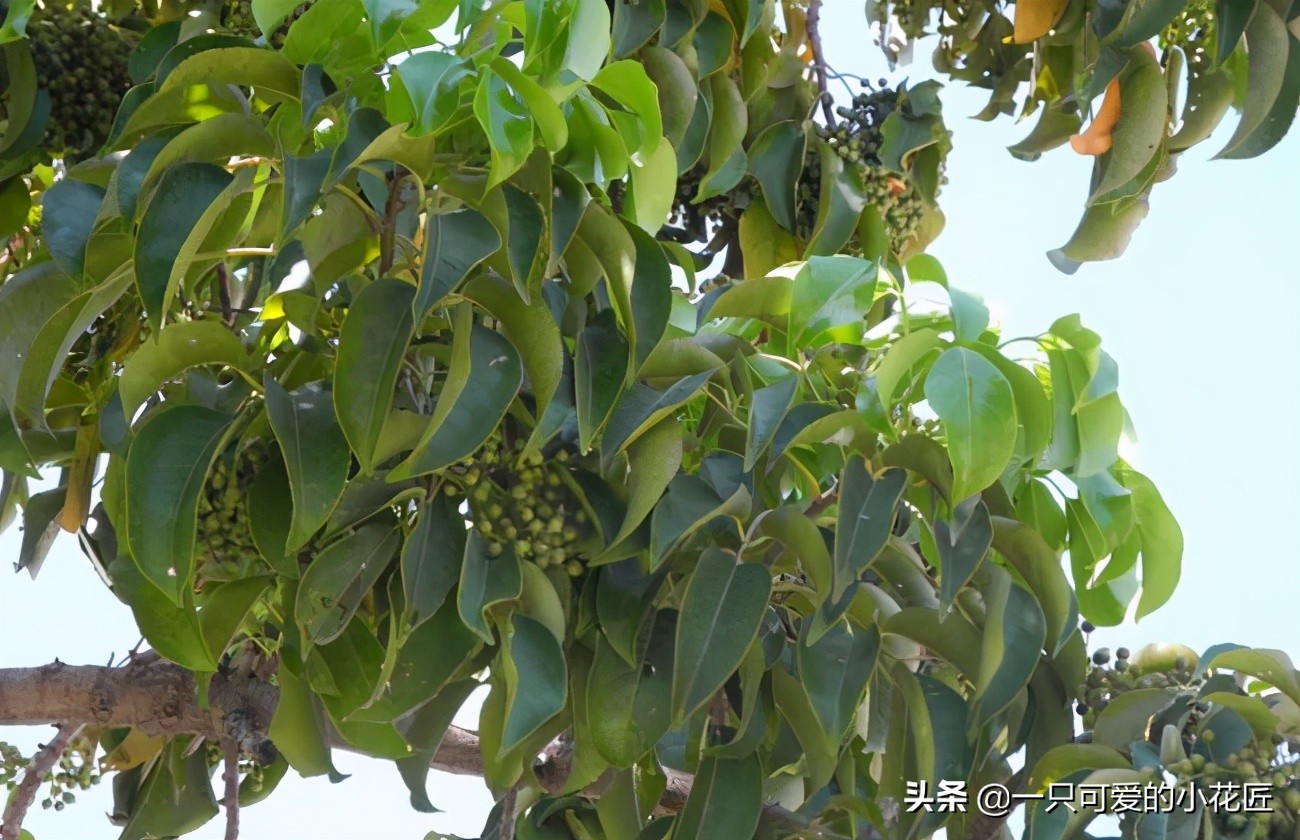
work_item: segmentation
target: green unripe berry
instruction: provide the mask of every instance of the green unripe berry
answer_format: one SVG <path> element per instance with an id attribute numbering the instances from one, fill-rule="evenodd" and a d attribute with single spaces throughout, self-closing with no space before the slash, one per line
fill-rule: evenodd
<path id="1" fill-rule="evenodd" d="M 566 571 L 570 577 L 578 577 L 584 572 L 584 565 L 578 559 L 572 559 L 567 562 L 565 566 Z"/>

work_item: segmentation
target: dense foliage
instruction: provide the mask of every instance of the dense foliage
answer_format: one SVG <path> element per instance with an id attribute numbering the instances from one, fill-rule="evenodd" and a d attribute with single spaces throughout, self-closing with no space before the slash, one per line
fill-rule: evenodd
<path id="1" fill-rule="evenodd" d="M 281 699 L 268 734 L 279 755 L 243 757 L 247 803 L 267 796 L 283 773 L 332 774 L 331 742 L 398 762 L 415 808 L 432 809 L 424 774 L 454 713 L 478 685 L 490 686 L 478 727 L 486 783 L 502 797 L 484 836 L 737 838 L 808 831 L 819 837 L 995 836 L 998 820 L 902 809 L 907 781 L 1001 783 L 1033 794 L 1061 781 L 1265 780 L 1275 789 L 1272 813 L 1124 819 L 1125 837 L 1289 837 L 1300 828 L 1300 677 L 1280 651 L 1155 647 L 1090 664 L 1082 622 L 1110 626 L 1161 607 L 1179 581 L 1183 536 L 1154 485 L 1117 454 L 1126 425 L 1115 362 L 1077 316 L 1062 317 L 1032 341 L 1004 342 L 979 298 L 953 285 L 925 247 L 943 228 L 939 203 L 949 142 L 937 83 L 871 84 L 837 109 L 826 99 L 815 4 L 750 0 L 476 2 L 439 0 L 255 0 L 228 5 L 110 1 L 95 11 L 10 1 L 5 22 L 5 130 L 0 146 L 0 226 L 8 239 L 0 297 L 0 526 L 22 514 L 22 567 L 36 574 L 59 530 L 76 533 L 155 651 L 206 680 L 241 661 L 271 662 Z M 1079 232 L 1051 257 L 1061 269 L 1118 255 L 1180 152 L 1205 139 L 1234 103 L 1243 117 L 1223 157 L 1261 154 L 1286 132 L 1300 95 L 1300 47 L 1289 2 L 1043 0 L 1020 3 L 873 3 L 868 18 L 913 38 L 938 27 L 937 68 L 992 92 L 986 115 L 1039 112 L 1037 128 L 1011 152 L 1029 159 L 1064 143 L 1097 159 Z M 209 781 L 221 751 L 122 729 L 90 729 L 69 753 L 50 801 L 111 771 L 122 837 L 176 836 L 219 813 Z M 1093 815 L 1030 809 L 1033 840 L 1067 836 Z M 695 776 L 678 814 L 654 813 L 672 771 Z M 562 745 L 567 776 L 539 779 L 534 757 Z M 921 307 L 910 289 L 927 284 L 950 304 Z M 54 490 L 28 487 L 48 467 L 62 476 Z"/>

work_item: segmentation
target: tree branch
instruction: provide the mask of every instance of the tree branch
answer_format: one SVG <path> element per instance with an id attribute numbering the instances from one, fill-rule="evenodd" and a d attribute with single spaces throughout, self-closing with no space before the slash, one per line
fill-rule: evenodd
<path id="1" fill-rule="evenodd" d="M 62 721 L 69 740 L 78 725 L 136 728 L 146 734 L 169 737 L 184 734 L 200 735 L 234 749 L 260 759 L 271 745 L 266 737 L 278 698 L 278 690 L 270 682 L 266 667 L 217 673 L 209 688 L 210 708 L 200 708 L 194 675 L 182 667 L 161 659 L 151 660 L 142 655 L 122 667 L 74 666 L 58 662 L 41 667 L 0 669 L 0 725 L 43 725 Z M 477 734 L 451 725 L 430 762 L 431 769 L 458 775 L 483 776 L 484 766 Z M 562 737 L 548 748 L 533 769 L 538 782 L 550 792 L 561 792 L 573 764 L 573 742 Z M 796 830 L 809 837 L 827 836 L 805 819 L 774 804 L 764 807 L 758 837 L 783 837 Z M 655 811 L 662 814 L 681 812 L 689 796 L 694 777 L 666 767 L 667 785 Z M 238 819 L 229 803 L 238 799 L 238 776 L 236 772 L 232 801 L 229 759 L 226 772 L 227 838 L 232 840 Z M 580 793 L 597 798 L 609 782 L 602 778 Z M 332 746 L 363 753 L 333 733 Z M 61 754 L 66 744 L 53 753 L 52 762 Z M 30 778 L 42 776 L 49 766 Z"/>
<path id="2" fill-rule="evenodd" d="M 810 0 L 807 15 L 807 31 L 809 44 L 811 48 L 818 95 L 828 127 L 835 127 L 835 120 L 827 83 L 827 68 L 819 30 L 822 0 Z"/>
<path id="3" fill-rule="evenodd" d="M 3 821 L 0 825 L 0 840 L 17 840 L 20 834 L 23 821 L 39 790 L 42 780 L 58 760 L 82 727 L 64 723 L 56 737 L 34 756 L 17 788 L 11 796 L 3 814 Z"/>
<path id="4" fill-rule="evenodd" d="M 225 788 L 224 806 L 226 813 L 226 828 L 223 840 L 238 840 L 240 819 L 239 814 L 239 775 L 238 771 L 239 747 L 235 741 L 227 739 L 222 743 L 224 763 L 223 777 Z"/>

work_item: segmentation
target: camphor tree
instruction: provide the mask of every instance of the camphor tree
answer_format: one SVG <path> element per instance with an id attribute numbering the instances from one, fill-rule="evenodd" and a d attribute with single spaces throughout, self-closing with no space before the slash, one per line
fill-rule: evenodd
<path id="1" fill-rule="evenodd" d="M 24 526 L 19 566 L 35 576 L 58 531 L 75 532 L 149 645 L 116 665 L 0 669 L 0 724 L 58 724 L 58 735 L 34 757 L 4 749 L 6 840 L 35 800 L 57 808 L 108 774 L 123 838 L 177 837 L 224 813 L 233 839 L 240 810 L 270 795 L 284 774 L 333 775 L 332 748 L 394 759 L 420 810 L 429 766 L 482 776 L 498 800 L 483 836 L 530 838 L 952 837 L 985 840 L 1007 832 L 1003 818 L 905 808 L 906 782 L 961 781 L 1035 794 L 1058 782 L 1267 785 L 1271 811 L 1249 815 L 1212 808 L 1121 819 L 1126 838 L 1300 837 L 1300 675 L 1283 652 L 1233 647 L 1087 651 L 1086 630 L 1161 607 L 1178 581 L 1183 537 L 1154 485 L 1116 454 L 1125 423 L 1114 361 L 1076 316 L 1061 317 L 1033 342 L 1004 343 L 978 298 L 953 286 L 925 247 L 940 231 L 947 134 L 937 83 L 874 84 L 838 109 L 828 97 L 817 0 L 521 0 L 254 0 L 227 5 L 111 0 L 93 8 L 10 0 L 5 10 L 0 219 L 7 242 L 0 296 L 0 523 Z M 1062 270 L 1118 255 L 1147 209 L 1147 195 L 1235 106 L 1240 123 L 1221 157 L 1260 155 L 1287 131 L 1300 95 L 1300 26 L 1291 0 L 918 0 L 867 5 L 888 48 L 936 30 L 938 70 L 991 93 L 985 116 L 1037 113 L 1035 128 L 1011 153 L 1030 159 L 1060 145 L 1096 158 L 1078 232 L 1050 257 Z M 1030 806 L 1031 840 L 1076 836 L 1096 813 Z M 449 725 L 471 691 L 490 686 L 475 732 Z M 946 286 L 950 307 L 908 306 L 911 285 Z"/>

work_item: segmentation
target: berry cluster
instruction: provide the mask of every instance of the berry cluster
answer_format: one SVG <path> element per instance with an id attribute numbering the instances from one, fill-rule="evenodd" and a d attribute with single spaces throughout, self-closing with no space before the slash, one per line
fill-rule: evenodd
<path id="1" fill-rule="evenodd" d="M 131 84 L 126 61 L 133 47 L 119 31 L 93 10 L 47 6 L 34 14 L 27 27 L 39 87 L 49 94 L 51 106 L 44 144 L 49 153 L 74 161 L 85 158 L 99 149 L 108 139 L 121 101 Z"/>
<path id="2" fill-rule="evenodd" d="M 1191 783 L 1207 787 L 1218 785 L 1268 785 L 1272 787 L 1271 810 L 1266 819 L 1262 813 L 1256 823 L 1255 837 L 1262 839 L 1272 837 L 1290 837 L 1300 823 L 1300 752 L 1288 748 L 1288 743 L 1279 735 L 1274 735 L 1272 743 L 1249 745 L 1223 759 L 1222 764 L 1207 760 L 1204 755 L 1196 754 L 1168 766 L 1166 770 L 1175 776 L 1179 785 Z M 1219 830 L 1234 834 L 1241 834 L 1248 826 L 1248 815 L 1241 813 L 1212 813 L 1211 817 Z"/>
<path id="3" fill-rule="evenodd" d="M 204 580 L 225 580 L 238 579 L 247 573 L 249 565 L 260 561 L 260 555 L 252 538 L 246 507 L 249 489 L 262 466 L 269 458 L 269 444 L 260 440 L 253 440 L 241 448 L 233 447 L 218 458 L 211 469 L 199 500 L 197 541 L 199 556 L 199 579 Z"/>
<path id="4" fill-rule="evenodd" d="M 1121 647 L 1115 651 L 1115 661 L 1111 666 L 1111 651 L 1107 648 L 1099 648 L 1092 656 L 1094 667 L 1090 669 L 1084 683 L 1078 686 L 1076 694 L 1076 712 L 1082 717 L 1084 729 L 1091 730 L 1099 713 L 1114 699 L 1125 692 L 1137 689 L 1177 687 L 1194 685 L 1199 681 L 1191 666 L 1180 657 L 1169 671 L 1152 670 L 1148 673 L 1130 663 L 1130 653 L 1127 648 Z"/>
<path id="5" fill-rule="evenodd" d="M 251 0 L 235 0 L 224 7 L 221 14 L 221 27 L 230 33 L 255 40 L 261 37 L 262 33 L 253 16 Z M 283 46 L 290 27 L 309 8 L 309 3 L 302 3 L 271 34 L 269 39 L 270 45 L 278 49 Z"/>
<path id="6" fill-rule="evenodd" d="M 925 213 L 925 201 L 908 179 L 884 167 L 879 156 L 883 143 L 883 126 L 885 121 L 899 106 L 901 92 L 887 86 L 886 80 L 881 79 L 877 90 L 865 90 L 855 96 L 851 106 L 836 108 L 842 121 L 834 128 L 816 125 L 818 136 L 849 166 L 857 169 L 868 201 L 881 213 L 895 253 L 901 252 L 916 234 Z M 798 188 L 801 229 L 810 232 L 815 226 L 821 175 L 820 162 L 815 150 L 810 150 Z M 863 80 L 864 89 L 870 84 Z"/>
<path id="7" fill-rule="evenodd" d="M 569 482 L 569 452 L 560 449 L 549 461 L 536 454 L 524 455 L 524 440 L 518 440 L 512 447 L 499 435 L 488 442 L 473 459 L 462 462 L 458 472 L 469 501 L 469 510 L 474 526 L 486 541 L 488 556 L 500 556 L 509 547 L 520 560 L 529 560 L 544 568 L 562 568 L 575 578 L 583 573 L 585 565 L 580 546 L 593 532 L 588 514 Z"/>
<path id="8" fill-rule="evenodd" d="M 1217 26 L 1213 0 L 1194 0 L 1171 21 L 1162 32 L 1159 39 L 1162 49 L 1177 46 L 1183 49 L 1191 69 L 1198 73 L 1210 71 L 1216 44 Z"/>
<path id="9" fill-rule="evenodd" d="M 72 741 L 61 756 L 56 767 L 44 775 L 43 781 L 49 785 L 48 792 L 41 802 L 43 808 L 60 811 L 76 801 L 75 790 L 86 790 L 101 780 L 101 772 L 95 759 L 96 749 L 95 743 L 85 738 L 77 738 Z M 0 741 L 0 780 L 10 792 L 17 787 L 30 762 L 15 746 Z"/>

